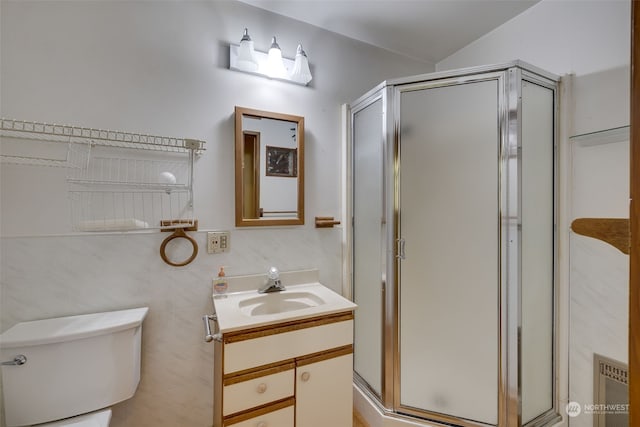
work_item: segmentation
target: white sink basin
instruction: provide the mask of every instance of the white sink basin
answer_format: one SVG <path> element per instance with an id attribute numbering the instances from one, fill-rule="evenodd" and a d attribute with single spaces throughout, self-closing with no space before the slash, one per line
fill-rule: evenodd
<path id="1" fill-rule="evenodd" d="M 260 326 L 298 319 L 313 317 L 354 310 L 357 306 L 345 298 L 317 282 L 288 286 L 285 291 L 261 294 L 257 290 L 232 293 L 221 296 L 214 296 L 213 301 L 218 323 L 218 331 L 224 333 L 246 328 Z"/>
<path id="2" fill-rule="evenodd" d="M 241 312 L 246 315 L 251 316 L 255 316 L 268 315 L 287 312 L 318 306 L 327 303 L 322 298 L 315 294 L 310 292 L 276 292 L 263 294 L 254 297 L 239 301 L 238 305 Z"/>

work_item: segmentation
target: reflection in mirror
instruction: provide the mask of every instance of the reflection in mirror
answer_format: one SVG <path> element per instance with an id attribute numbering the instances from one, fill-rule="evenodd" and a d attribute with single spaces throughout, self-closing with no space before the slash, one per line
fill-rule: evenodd
<path id="1" fill-rule="evenodd" d="M 235 154 L 236 226 L 299 225 L 304 224 L 304 117 L 263 111 L 239 107 L 235 107 Z"/>

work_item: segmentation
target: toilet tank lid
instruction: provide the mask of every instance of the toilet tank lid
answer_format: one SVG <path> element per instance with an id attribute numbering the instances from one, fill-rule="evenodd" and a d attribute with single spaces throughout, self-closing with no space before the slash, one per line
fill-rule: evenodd
<path id="1" fill-rule="evenodd" d="M 0 348 L 11 348 L 63 342 L 112 333 L 139 326 L 147 315 L 148 307 L 132 309 L 46 319 L 18 323 L 0 335 Z"/>

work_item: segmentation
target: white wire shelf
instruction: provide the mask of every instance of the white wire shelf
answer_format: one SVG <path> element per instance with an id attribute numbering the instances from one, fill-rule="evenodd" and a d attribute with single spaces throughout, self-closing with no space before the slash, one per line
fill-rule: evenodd
<path id="1" fill-rule="evenodd" d="M 61 167 L 66 168 L 71 167 L 66 160 L 50 159 L 22 156 L 17 156 L 1 154 L 0 157 L 2 163 L 20 165 L 44 166 L 47 167 Z"/>
<path id="2" fill-rule="evenodd" d="M 51 124 L 2 118 L 0 122 L 1 149 L 0 160 L 4 163 L 22 165 L 63 167 L 67 169 L 66 177 L 67 191 L 70 203 L 71 225 L 74 231 L 91 232 L 146 230 L 195 227 L 193 204 L 193 169 L 195 156 L 204 150 L 204 141 L 192 139 L 166 137 L 75 126 Z"/>
<path id="3" fill-rule="evenodd" d="M 191 193 L 187 191 L 176 191 L 169 193 L 162 191 L 125 191 L 103 190 L 77 190 L 73 189 L 68 192 L 71 203 L 71 219 L 73 230 L 85 232 L 118 231 L 151 230 L 174 228 L 182 228 L 195 224 L 191 199 Z M 170 219 L 180 219 L 183 224 L 172 226 L 162 225 L 162 222 Z"/>
<path id="4" fill-rule="evenodd" d="M 184 184 L 167 184 L 145 183 L 118 182 L 112 181 L 82 180 L 74 179 L 68 179 L 66 182 L 80 186 L 95 187 L 102 187 L 104 190 L 91 190 L 94 191 L 114 191 L 114 189 L 118 189 L 121 191 L 125 191 L 130 190 L 130 192 L 143 191 L 152 191 L 169 193 L 174 192 L 187 192 L 190 190 L 188 185 Z"/>
<path id="5" fill-rule="evenodd" d="M 67 182 L 72 212 L 72 224 L 75 231 L 125 231 L 172 228 L 160 225 L 163 220 L 181 219 L 187 226 L 195 224 L 193 209 L 192 176 L 194 156 L 192 151 L 188 153 L 136 151 L 126 150 L 119 147 L 92 146 L 85 144 L 70 144 L 69 164 L 80 166 L 68 170 Z"/>
<path id="6" fill-rule="evenodd" d="M 70 144 L 68 162 L 73 167 L 68 172 L 67 179 L 69 183 L 104 186 L 121 186 L 125 185 L 131 188 L 153 188 L 169 190 L 183 188 L 190 188 L 191 172 L 192 165 L 189 156 L 184 154 L 168 153 L 159 153 L 131 152 L 112 147 L 93 147 L 82 144 Z"/>
<path id="7" fill-rule="evenodd" d="M 0 129 L 6 135 L 19 138 L 24 137 L 60 142 L 91 143 L 91 144 L 129 148 L 163 151 L 184 152 L 191 150 L 198 152 L 204 151 L 205 141 L 193 139 L 168 137 L 102 129 L 65 125 L 51 124 L 40 122 L 16 120 L 3 117 L 0 121 Z"/>

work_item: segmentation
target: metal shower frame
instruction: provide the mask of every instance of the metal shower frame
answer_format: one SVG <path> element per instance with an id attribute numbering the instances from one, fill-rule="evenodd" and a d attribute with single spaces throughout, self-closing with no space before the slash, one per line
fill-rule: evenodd
<path id="1" fill-rule="evenodd" d="M 553 407 L 524 425 L 531 427 L 547 425 L 560 420 L 557 384 L 558 351 L 558 289 L 558 238 L 557 234 L 558 212 L 558 76 L 521 61 L 514 61 L 508 63 L 412 76 L 383 82 L 350 104 L 349 118 L 350 136 L 354 131 L 354 115 L 379 100 L 382 100 L 383 210 L 384 235 L 382 241 L 384 257 L 379 261 L 385 269 L 381 284 L 383 298 L 381 334 L 382 338 L 381 394 L 376 393 L 354 370 L 355 383 L 385 414 L 398 417 L 412 416 L 443 424 L 475 427 L 491 425 L 402 406 L 400 400 L 400 364 L 398 272 L 397 264 L 402 244 L 399 233 L 400 117 L 400 99 L 402 92 L 491 80 L 497 80 L 499 89 L 498 107 L 500 144 L 499 175 L 499 192 L 501 225 L 499 233 L 500 249 L 499 327 L 498 412 L 498 427 L 518 427 L 522 425 L 521 414 L 521 351 L 520 332 L 522 327 L 521 276 L 519 267 L 521 262 L 520 230 L 521 218 L 521 199 L 518 199 L 517 213 L 509 210 L 508 199 L 519 196 L 521 184 L 521 103 L 522 83 L 526 81 L 553 91 L 554 115 L 554 253 L 552 374 Z M 353 141 L 349 138 L 348 182 L 353 183 Z M 353 219 L 348 231 L 350 265 L 353 265 Z M 518 256 L 515 260 L 508 257 L 508 245 L 516 245 Z M 511 231 L 504 217 L 518 217 L 516 227 Z M 353 218 L 353 197 L 350 191 L 348 216 Z M 518 162 L 508 162 L 508 157 L 518 156 Z M 349 288 L 353 290 L 353 281 L 351 275 Z"/>

